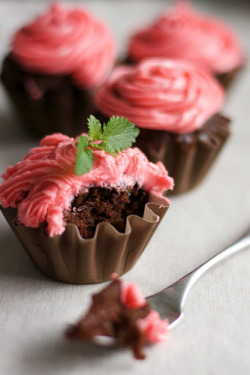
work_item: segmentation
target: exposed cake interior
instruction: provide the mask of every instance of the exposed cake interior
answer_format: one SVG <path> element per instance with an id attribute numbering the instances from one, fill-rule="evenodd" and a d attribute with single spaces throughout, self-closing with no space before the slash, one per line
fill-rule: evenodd
<path id="1" fill-rule="evenodd" d="M 144 359 L 145 355 L 143 351 L 143 347 L 146 342 L 157 342 L 162 341 L 167 337 L 168 331 L 168 321 L 160 318 L 158 312 L 154 311 L 147 302 L 137 284 L 124 282 L 113 275 L 113 281 L 105 288 L 92 296 L 92 303 L 88 311 L 75 325 L 69 326 L 65 333 L 67 338 L 85 341 L 93 339 L 96 336 L 105 336 L 114 337 L 122 346 L 130 347 L 136 359 Z"/>
<path id="2" fill-rule="evenodd" d="M 133 187 L 129 187 L 125 190 L 118 190 L 114 188 L 92 187 L 87 191 L 80 194 L 74 198 L 69 209 L 64 211 L 64 221 L 67 223 L 72 223 L 78 226 L 80 234 L 83 238 L 90 238 L 94 235 L 97 224 L 101 222 L 106 222 L 112 224 L 119 232 L 124 232 L 126 223 L 126 217 L 133 214 L 142 217 L 143 215 L 145 205 L 148 201 L 148 193 L 136 184 Z"/>

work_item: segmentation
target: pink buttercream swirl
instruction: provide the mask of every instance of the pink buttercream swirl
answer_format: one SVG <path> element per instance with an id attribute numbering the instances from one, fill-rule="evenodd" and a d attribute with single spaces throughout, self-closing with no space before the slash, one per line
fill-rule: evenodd
<path id="1" fill-rule="evenodd" d="M 93 88 L 99 85 L 105 80 L 111 69 L 115 59 L 115 42 L 111 32 L 105 24 L 89 13 L 85 10 L 77 9 L 69 9 L 55 2 L 46 13 L 40 16 L 33 22 L 29 25 L 22 27 L 14 36 L 12 44 L 12 49 L 13 57 L 27 70 L 39 73 L 52 74 L 66 74 L 71 76 L 76 85 L 85 88 Z"/>
<path id="2" fill-rule="evenodd" d="M 145 155 L 138 148 L 131 148 L 119 153 L 117 157 L 112 156 L 101 150 L 94 150 L 94 163 L 91 171 L 80 176 L 75 174 L 76 146 L 77 139 L 70 138 L 61 134 L 48 135 L 41 141 L 40 146 L 32 149 L 23 160 L 12 167 L 10 165 L 2 176 L 3 182 L 0 188 L 0 201 L 3 207 L 18 207 L 18 220 L 23 224 L 29 227 L 38 227 L 41 223 L 46 222 L 48 235 L 53 236 L 63 233 L 65 229 L 63 218 L 63 211 L 69 207 L 73 197 L 92 186 L 112 187 L 123 190 L 128 186 L 132 186 L 136 183 L 151 194 L 161 196 L 164 190 L 173 189 L 173 182 L 162 163 L 154 164 L 148 161 Z M 170 202 L 166 198 L 166 203 Z"/>
<path id="3" fill-rule="evenodd" d="M 145 318 L 138 320 L 138 326 L 140 330 L 143 334 L 146 340 L 150 342 L 159 342 L 165 340 L 168 334 L 168 327 L 169 323 L 167 319 L 162 320 L 158 312 L 152 309 L 149 314 Z M 125 281 L 121 281 L 121 301 L 126 307 L 131 308 L 139 308 L 146 304 L 146 300 L 138 285 L 134 283 L 129 283 Z"/>
<path id="4" fill-rule="evenodd" d="M 177 133 L 191 132 L 202 126 L 210 117 L 219 111 L 223 103 L 224 97 L 224 91 L 218 82 L 208 73 L 188 62 L 184 61 L 159 58 L 142 60 L 137 66 L 131 66 L 123 65 L 117 67 L 96 94 L 95 99 L 95 103 L 100 111 L 109 117 L 113 115 L 124 116 L 141 128 L 164 130 Z"/>
<path id="5" fill-rule="evenodd" d="M 126 307 L 131 308 L 141 307 L 141 306 L 145 305 L 146 301 L 138 285 L 134 283 L 129 283 L 125 281 L 121 281 L 121 295 L 120 297 L 121 301 Z"/>
<path id="6" fill-rule="evenodd" d="M 145 58 L 154 57 L 166 57 L 171 58 L 186 59 L 196 63 L 210 71 L 218 74 L 230 71 L 242 65 L 244 58 L 242 48 L 234 32 L 225 24 L 221 21 L 209 16 L 204 16 L 191 9 L 188 3 L 184 2 L 180 2 L 156 20 L 153 24 L 138 31 L 131 36 L 128 48 L 128 53 L 134 60 L 139 61 Z"/>

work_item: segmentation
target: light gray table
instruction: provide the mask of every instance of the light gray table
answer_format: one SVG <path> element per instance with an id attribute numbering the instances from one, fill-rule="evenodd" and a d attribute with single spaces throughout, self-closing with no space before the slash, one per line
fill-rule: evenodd
<path id="1" fill-rule="evenodd" d="M 54 282 L 42 276 L 34 267 L 1 215 L 0 224 L 0 374 L 34 375 L 47 374 L 86 374 L 90 375 L 111 374 L 141 374 L 244 375 L 250 373 L 250 320 L 249 316 L 250 306 L 250 253 L 248 249 L 227 260 L 204 276 L 195 286 L 189 296 L 185 308 L 185 318 L 170 334 L 167 342 L 146 348 L 147 360 L 136 362 L 128 350 L 96 347 L 92 345 L 82 345 L 65 342 L 62 334 L 67 324 L 75 321 L 87 307 L 90 294 L 100 289 L 102 285 L 75 286 Z M 250 177 L 249 173 L 250 151 L 250 106 L 249 102 L 250 70 L 248 64 L 230 94 L 223 112 L 233 118 L 232 135 L 205 181 L 192 192 L 172 199 L 172 205 L 160 227 L 138 263 L 124 278 L 138 283 L 146 295 L 156 292 L 177 279 L 222 249 L 246 229 L 250 222 Z M 149 20 L 163 9 L 167 3 L 159 1 L 100 1 L 84 1 L 87 7 L 108 22 L 116 33 L 121 53 L 129 31 Z M 0 89 L 0 173 L 4 172 L 8 164 L 12 165 L 19 160 L 38 142 L 23 130 L 1 86 Z M 11 34 L 20 26 L 45 8 L 46 1 L 0 1 L 0 53 L 2 58 L 7 51 Z M 225 2 L 221 5 L 209 2 L 197 2 L 197 7 L 225 19 L 237 30 L 241 38 L 247 55 L 249 56 L 250 10 L 246 3 Z"/>

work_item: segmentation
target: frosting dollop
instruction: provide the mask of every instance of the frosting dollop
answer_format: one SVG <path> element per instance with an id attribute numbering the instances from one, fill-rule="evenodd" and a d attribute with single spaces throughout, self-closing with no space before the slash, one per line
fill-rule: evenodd
<path id="1" fill-rule="evenodd" d="M 137 31 L 131 36 L 128 47 L 128 53 L 131 58 L 136 61 L 151 57 L 165 57 L 182 59 L 186 59 L 196 63 L 214 73 L 218 74 L 230 71 L 242 65 L 244 58 L 242 48 L 238 39 L 230 27 L 221 21 L 207 15 L 203 15 L 193 10 L 187 2 L 179 2 L 161 16 L 151 25 Z"/>
<path id="2" fill-rule="evenodd" d="M 147 128 L 161 130 L 165 130 L 176 133 L 183 133 L 193 131 L 202 126 L 211 116 L 219 111 L 222 105 L 224 98 L 224 90 L 216 80 L 208 73 L 188 62 L 184 61 L 159 58 L 153 59 L 146 59 L 134 66 L 123 65 L 116 67 L 109 78 L 97 92 L 95 98 L 96 105 L 100 111 L 109 117 L 113 115 L 124 116 L 141 128 Z"/>
<path id="3" fill-rule="evenodd" d="M 115 60 L 116 50 L 114 38 L 111 32 L 105 24 L 85 10 L 74 8 L 68 8 L 58 3 L 53 3 L 45 14 L 41 15 L 30 24 L 23 27 L 15 33 L 12 43 L 12 54 L 16 61 L 20 63 L 27 70 L 38 73 L 55 74 L 66 74 L 71 76 L 76 85 L 85 88 L 94 88 L 103 82 L 109 73 Z"/>
<path id="4" fill-rule="evenodd" d="M 154 343 L 164 341 L 168 335 L 168 329 L 169 323 L 167 319 L 162 320 L 158 312 L 152 309 L 146 317 L 138 320 L 137 323 L 140 330 L 147 341 Z M 132 283 L 120 280 L 120 284 L 121 296 L 120 294 L 121 302 L 127 307 L 133 309 L 140 308 L 146 304 L 146 300 L 140 288 L 136 283 Z"/>
<path id="5" fill-rule="evenodd" d="M 102 150 L 94 150 L 94 162 L 91 171 L 80 176 L 75 174 L 76 146 L 77 139 L 70 138 L 61 134 L 53 134 L 42 139 L 39 147 L 32 148 L 23 160 L 7 168 L 6 172 L 2 175 L 3 181 L 0 187 L 0 201 L 3 207 L 18 207 L 18 220 L 23 224 L 29 227 L 38 227 L 41 223 L 46 222 L 48 235 L 52 237 L 62 233 L 65 229 L 63 218 L 63 211 L 69 207 L 72 200 L 78 193 L 86 190 L 92 186 L 110 187 L 123 190 L 128 186 L 132 186 L 136 183 L 150 193 L 161 196 L 164 190 L 173 189 L 173 181 L 166 170 L 162 163 L 152 164 L 138 148 L 131 148 L 119 153 L 117 157 L 107 154 Z M 170 202 L 166 198 L 166 203 Z"/>

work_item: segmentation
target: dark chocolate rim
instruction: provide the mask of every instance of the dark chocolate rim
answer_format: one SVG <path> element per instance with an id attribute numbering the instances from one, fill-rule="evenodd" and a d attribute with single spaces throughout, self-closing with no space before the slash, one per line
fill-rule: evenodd
<path id="1" fill-rule="evenodd" d="M 17 209 L 11 208 L 1 209 L 7 221 L 37 268 L 45 275 L 55 280 L 75 284 L 83 284 L 98 283 L 110 280 L 110 275 L 115 271 L 119 276 L 130 270 L 139 258 L 156 229 L 168 208 L 166 201 L 163 197 L 154 197 L 152 201 L 148 202 L 145 206 L 143 218 L 135 215 L 131 215 L 127 217 L 125 233 L 119 233 L 110 223 L 98 223 L 95 234 L 92 239 L 83 239 L 80 235 L 77 227 L 73 224 L 67 224 L 65 230 L 62 235 L 51 238 L 47 237 L 44 233 L 44 224 L 37 228 L 29 228 L 22 225 L 16 225 Z"/>

